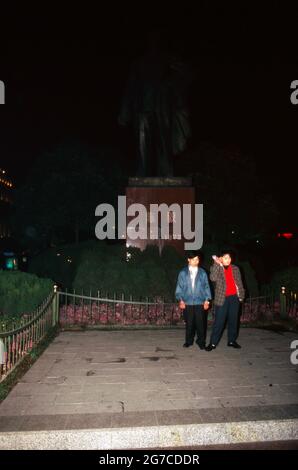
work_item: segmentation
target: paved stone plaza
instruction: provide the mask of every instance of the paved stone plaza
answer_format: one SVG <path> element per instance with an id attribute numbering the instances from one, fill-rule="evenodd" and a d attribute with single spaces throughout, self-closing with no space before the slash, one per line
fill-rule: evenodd
<path id="1" fill-rule="evenodd" d="M 298 367 L 290 363 L 290 343 L 298 337 L 293 333 L 277 333 L 265 330 L 242 328 L 239 337 L 242 350 L 228 349 L 225 333 L 217 349 L 210 352 L 202 351 L 195 345 L 187 349 L 183 348 L 184 329 L 64 332 L 59 335 L 10 393 L 0 406 L 0 448 L 120 448 L 212 444 L 289 439 L 294 441 L 298 439 Z"/>

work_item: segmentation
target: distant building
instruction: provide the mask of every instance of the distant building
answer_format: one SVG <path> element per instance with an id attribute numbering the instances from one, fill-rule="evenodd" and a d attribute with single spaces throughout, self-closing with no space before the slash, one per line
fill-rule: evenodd
<path id="1" fill-rule="evenodd" d="M 9 224 L 9 216 L 11 211 L 13 200 L 13 184 L 11 180 L 7 175 L 4 169 L 0 168 L 0 238 L 7 238 L 11 236 L 11 230 Z"/>

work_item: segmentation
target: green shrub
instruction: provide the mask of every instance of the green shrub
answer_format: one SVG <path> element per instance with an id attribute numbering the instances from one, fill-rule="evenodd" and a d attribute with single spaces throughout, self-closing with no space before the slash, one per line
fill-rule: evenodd
<path id="1" fill-rule="evenodd" d="M 34 257 L 30 262 L 28 271 L 42 278 L 50 278 L 65 288 L 67 287 L 71 287 L 76 267 L 76 254 L 73 253 L 71 249 L 62 250 L 50 248 Z M 67 261 L 71 258 L 71 262 Z"/>
<path id="2" fill-rule="evenodd" d="M 170 300 L 173 298 L 178 271 L 183 266 L 183 262 L 174 249 L 165 249 L 160 257 L 157 247 L 149 246 L 142 253 L 139 249 L 131 248 L 128 251 L 128 258 L 126 247 L 119 245 L 109 246 L 105 250 L 85 249 L 82 253 L 81 259 L 74 278 L 73 287 L 78 291 L 84 290 L 87 294 L 90 290 L 95 293 L 99 290 L 104 293 L 123 293 L 127 296 L 131 295 L 136 298 L 143 297 L 153 297 L 160 296 Z"/>
<path id="3" fill-rule="evenodd" d="M 173 301 L 178 273 L 187 263 L 184 257 L 173 248 L 168 246 L 163 249 L 161 256 L 157 247 L 152 245 L 147 247 L 143 252 L 136 248 L 129 247 L 128 251 L 124 244 L 109 244 L 104 241 L 95 240 L 73 245 L 67 245 L 49 249 L 34 258 L 30 264 L 29 270 L 41 277 L 47 277 L 62 285 L 62 288 L 75 289 L 78 294 L 83 290 L 86 296 L 91 292 L 96 296 L 99 289 L 102 293 L 111 295 L 123 293 L 127 296 L 131 295 L 136 298 L 143 297 L 165 297 L 168 301 Z M 258 285 L 254 271 L 248 261 L 238 263 L 242 271 L 244 282 L 246 286 L 247 295 L 258 296 Z M 203 260 L 202 267 L 209 272 L 212 261 L 211 256 L 219 251 L 217 245 L 211 244 L 205 244 L 203 248 Z M 66 260 L 71 259 L 71 264 Z"/>
<path id="4" fill-rule="evenodd" d="M 273 276 L 269 285 L 269 289 L 276 293 L 279 293 L 282 286 L 286 287 L 286 291 L 291 291 L 298 292 L 298 267 L 293 266 L 282 270 L 277 272 Z"/>
<path id="5" fill-rule="evenodd" d="M 0 271 L 0 312 L 2 316 L 17 316 L 23 313 L 27 313 L 31 312 L 40 305 L 45 298 L 49 295 L 53 288 L 53 281 L 49 279 L 42 279 L 34 275 L 18 271 L 8 272 L 10 271 Z"/>
<path id="6" fill-rule="evenodd" d="M 245 296 L 248 297 L 255 297 L 259 296 L 259 289 L 258 284 L 255 273 L 251 265 L 248 261 L 241 261 L 243 262 L 236 263 L 240 268 L 244 285 L 246 291 Z"/>

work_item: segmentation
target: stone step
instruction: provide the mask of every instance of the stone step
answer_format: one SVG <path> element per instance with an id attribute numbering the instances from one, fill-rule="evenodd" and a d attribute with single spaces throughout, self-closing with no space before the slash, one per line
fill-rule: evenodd
<path id="1" fill-rule="evenodd" d="M 147 449 L 178 448 L 199 446 L 222 445 L 256 442 L 298 441 L 298 419 L 287 419 L 283 420 L 250 421 L 221 423 L 210 423 L 181 425 L 151 426 L 91 429 L 34 431 L 0 432 L 0 450 L 97 450 L 130 449 Z"/>

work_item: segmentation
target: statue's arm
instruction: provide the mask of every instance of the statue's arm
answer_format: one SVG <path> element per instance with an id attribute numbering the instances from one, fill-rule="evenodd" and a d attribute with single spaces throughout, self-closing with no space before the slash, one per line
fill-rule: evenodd
<path id="1" fill-rule="evenodd" d="M 131 121 L 133 112 L 132 108 L 133 106 L 134 96 L 136 89 L 136 76 L 133 66 L 131 68 L 128 79 L 126 82 L 123 94 L 120 110 L 118 117 L 118 123 L 124 126 L 128 125 Z"/>

